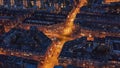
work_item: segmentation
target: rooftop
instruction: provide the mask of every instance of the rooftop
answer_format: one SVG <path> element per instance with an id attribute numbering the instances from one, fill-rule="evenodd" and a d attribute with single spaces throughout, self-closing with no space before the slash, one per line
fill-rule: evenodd
<path id="1" fill-rule="evenodd" d="M 94 41 L 88 41 L 82 38 L 74 39 L 76 40 L 69 41 L 65 43 L 61 52 L 59 56 L 60 59 L 72 59 L 70 60 L 74 59 L 78 59 L 76 60 L 80 59 L 78 60 L 84 59 L 82 60 L 87 59 L 98 61 L 105 61 L 110 59 L 114 59 L 114 57 L 112 57 L 112 54 L 117 54 L 115 53 L 119 54 L 120 56 L 120 53 L 116 53 L 119 52 L 120 50 L 120 49 L 118 45 L 120 44 L 120 42 L 118 43 L 119 42 L 111 44 L 110 44 L 112 41 L 111 42 L 107 41 L 108 39 L 108 37 L 104 37 L 106 38 L 95 38 Z M 117 38 L 113 40 L 117 40 L 116 39 L 118 40 L 119 39 Z M 114 50 L 116 52 L 111 52 Z M 110 45 L 108 45 L 109 42 Z M 110 57 L 105 57 L 108 56 Z M 118 59 L 117 61 L 119 61 Z"/>
<path id="2" fill-rule="evenodd" d="M 44 55 L 46 52 L 48 48 L 51 44 L 52 41 L 42 32 L 37 30 L 37 28 L 35 27 L 31 27 L 30 30 L 26 30 L 19 28 L 14 28 L 10 30 L 10 31 L 2 35 L 2 40 L 4 41 L 0 43 L 2 44 L 1 47 L 3 48 L 12 49 L 13 50 L 17 50 L 15 49 L 22 51 L 27 51 L 32 53 L 36 52 L 34 53 L 39 53 L 40 55 Z"/>
<path id="3" fill-rule="evenodd" d="M 2 63 L 2 66 L 3 68 L 8 67 L 6 68 L 10 67 L 8 66 L 13 67 L 13 64 L 15 68 L 17 67 L 18 68 L 22 68 L 21 65 L 25 64 L 25 66 L 23 67 L 28 68 L 37 68 L 38 62 L 33 60 L 24 59 L 20 57 L 11 56 L 1 55 L 0 56 L 0 63 Z"/>
<path id="4" fill-rule="evenodd" d="M 58 14 L 56 13 L 52 13 L 46 12 L 36 11 L 30 18 L 26 18 L 23 22 L 23 23 L 28 24 L 32 24 L 45 25 L 50 25 L 60 23 L 65 22 L 66 18 L 67 18 L 67 14 L 63 14 L 59 13 Z"/>

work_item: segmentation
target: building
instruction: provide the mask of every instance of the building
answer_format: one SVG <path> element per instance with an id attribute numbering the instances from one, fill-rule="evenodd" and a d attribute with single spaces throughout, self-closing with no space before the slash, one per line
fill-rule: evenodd
<path id="1" fill-rule="evenodd" d="M 16 8 L 21 8 L 19 9 L 26 8 L 31 8 L 38 9 L 36 8 L 41 9 L 39 8 L 44 9 L 48 9 L 46 10 L 50 9 L 48 10 L 53 11 L 54 10 L 55 11 L 56 10 L 57 11 L 61 9 L 62 8 L 67 8 L 65 7 L 76 5 L 74 4 L 78 2 L 78 0 L 74 1 L 72 0 L 68 1 L 70 0 L 62 0 L 64 1 L 56 0 L 0 0 L 0 5 L 2 5 L 7 8 L 13 7 Z"/>
<path id="2" fill-rule="evenodd" d="M 119 53 L 119 56 L 120 54 L 119 51 L 120 53 L 120 46 L 119 48 L 120 41 L 120 37 L 113 37 L 107 36 L 106 39 L 107 44 L 108 44 L 112 47 L 113 51 L 113 52 L 118 53 Z"/>
<path id="3" fill-rule="evenodd" d="M 37 68 L 38 62 L 34 60 L 25 59 L 20 57 L 10 56 L 4 55 L 0 55 L 0 68 Z"/>
<path id="4" fill-rule="evenodd" d="M 22 22 L 25 18 L 30 17 L 33 12 L 25 9 L 12 9 L 0 8 L 0 24 L 3 24 L 5 28 L 6 33 L 7 32 L 12 28 L 18 26 L 21 22 L 22 24 Z"/>
<path id="5" fill-rule="evenodd" d="M 23 0 L 14 0 L 14 5 L 12 6 L 19 8 L 23 8 L 24 7 L 23 4 Z"/>
<path id="6" fill-rule="evenodd" d="M 110 66 L 120 67 L 119 64 L 120 61 L 119 60 L 120 53 L 119 50 L 120 52 L 119 46 L 120 40 L 117 36 L 116 38 L 111 36 L 112 37 L 108 36 L 110 37 L 101 38 L 95 37 L 93 41 L 88 41 L 87 38 L 84 37 L 70 41 L 69 41 L 65 43 L 61 52 L 59 56 L 59 65 L 62 65 L 66 67 L 67 66 L 70 64 L 77 67 L 82 67 L 93 68 L 91 67 L 95 68 L 94 67 L 98 68 L 100 66 L 102 68 L 106 65 L 104 64 L 107 64 L 106 67 L 112 67 Z M 113 61 L 115 58 L 116 55 L 116 59 L 113 63 Z"/>
<path id="7" fill-rule="evenodd" d="M 87 5 L 92 6 L 90 5 L 101 4 L 103 3 L 103 0 L 87 0 Z"/>
<path id="8" fill-rule="evenodd" d="M 76 20 L 75 19 L 75 24 L 79 25 L 81 28 L 81 33 L 82 33 L 87 36 L 89 36 L 89 34 L 92 34 L 93 38 L 95 36 L 99 37 L 112 36 L 120 36 L 119 31 L 120 29 L 119 28 L 120 26 L 119 21 L 118 17 L 119 19 L 119 15 L 115 15 L 111 16 L 113 15 L 103 14 L 84 14 L 80 13 L 79 15 L 78 13 Z"/>
<path id="9" fill-rule="evenodd" d="M 120 22 L 119 18 L 120 16 L 119 17 L 120 12 L 119 11 L 119 6 L 120 8 L 119 2 L 117 3 L 112 3 L 108 5 L 108 4 L 95 5 L 91 7 L 87 6 L 82 7 L 80 11 L 82 13 L 78 13 L 74 22 L 76 24 L 80 26 L 81 28 L 81 33 L 85 35 L 86 36 L 88 36 L 92 34 L 93 38 L 95 36 L 99 37 L 112 36 L 117 36 L 119 37 L 120 36 L 119 32 L 120 34 L 119 29 L 120 25 L 119 21 Z"/>
<path id="10" fill-rule="evenodd" d="M 47 51 L 49 48 L 52 42 L 51 39 L 50 39 L 40 31 L 38 31 L 36 27 L 31 27 L 30 30 L 26 30 L 19 28 L 14 28 L 12 29 L 8 32 L 2 35 L 1 38 L 2 42 L 0 44 L 0 54 L 7 55 L 11 55 L 21 57 L 28 59 L 30 59 L 38 61 L 39 63 L 44 62 L 45 56 L 48 55 Z"/>
<path id="11" fill-rule="evenodd" d="M 25 19 L 21 25 L 23 26 L 21 27 L 26 27 L 24 28 L 29 27 L 33 25 L 38 27 L 39 28 L 41 26 L 48 26 L 56 24 L 60 23 L 58 24 L 63 23 L 64 23 L 67 17 L 68 13 L 65 14 L 61 13 L 52 13 L 44 11 L 35 11 L 33 15 L 30 17 Z"/>
<path id="12" fill-rule="evenodd" d="M 5 32 L 4 25 L 0 24 L 0 35 L 1 35 Z"/>
<path id="13" fill-rule="evenodd" d="M 18 21 L 12 16 L 0 16 L 0 24 L 4 25 L 5 32 L 9 31 L 10 28 L 14 27 L 14 24 Z"/>

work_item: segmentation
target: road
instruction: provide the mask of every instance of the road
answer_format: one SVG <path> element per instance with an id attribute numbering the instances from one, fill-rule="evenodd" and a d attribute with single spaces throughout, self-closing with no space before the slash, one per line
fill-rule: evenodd
<path id="1" fill-rule="evenodd" d="M 37 68 L 54 68 L 54 66 L 58 64 L 58 59 L 57 59 L 60 53 L 65 42 L 71 40 L 69 38 L 69 34 L 70 36 L 75 28 L 74 25 L 74 21 L 77 14 L 78 13 L 79 13 L 80 8 L 86 4 L 84 3 L 88 2 L 85 0 L 81 0 L 81 2 L 76 6 L 78 7 L 73 8 L 73 9 L 69 14 L 67 20 L 66 18 L 66 23 L 62 33 L 54 35 L 58 38 L 58 37 L 62 39 L 54 43 L 50 49 L 50 50 L 47 51 L 50 52 L 48 56 L 46 56 L 46 58 L 43 64 L 44 65 L 42 65 Z"/>
<path id="2" fill-rule="evenodd" d="M 40 60 L 41 56 L 39 55 L 26 52 L 17 51 L 8 49 L 5 49 L 0 47 L 0 54 L 10 56 L 10 55 L 24 58 L 34 60 L 40 62 Z"/>
<path id="3" fill-rule="evenodd" d="M 55 31 L 50 29 L 46 31 L 48 32 L 43 31 L 47 36 L 53 40 L 53 42 L 50 48 L 48 49 L 44 60 L 45 60 L 41 65 L 41 62 L 39 66 L 38 64 L 38 68 L 52 68 L 56 65 L 58 64 L 58 57 L 60 53 L 65 42 L 71 40 L 75 38 L 70 36 L 73 32 L 75 30 L 74 21 L 77 14 L 77 12 L 78 14 L 80 9 L 86 2 L 86 0 L 81 0 L 81 2 L 76 6 L 78 7 L 73 8 L 71 12 L 68 14 L 68 18 L 66 20 L 65 24 L 61 24 L 63 25 L 58 27 L 62 30 L 58 31 L 57 30 Z M 30 57 L 31 56 L 27 57 L 29 55 L 26 53 L 11 51 L 7 51 L 7 50 L 4 52 L 1 51 L 0 54 L 8 55 L 12 55 L 11 54 L 15 56 L 26 58 L 33 59 L 39 61 L 40 56 L 33 55 Z M 50 30 L 52 31 L 49 31 Z M 58 32 L 60 33 L 57 33 Z"/>

